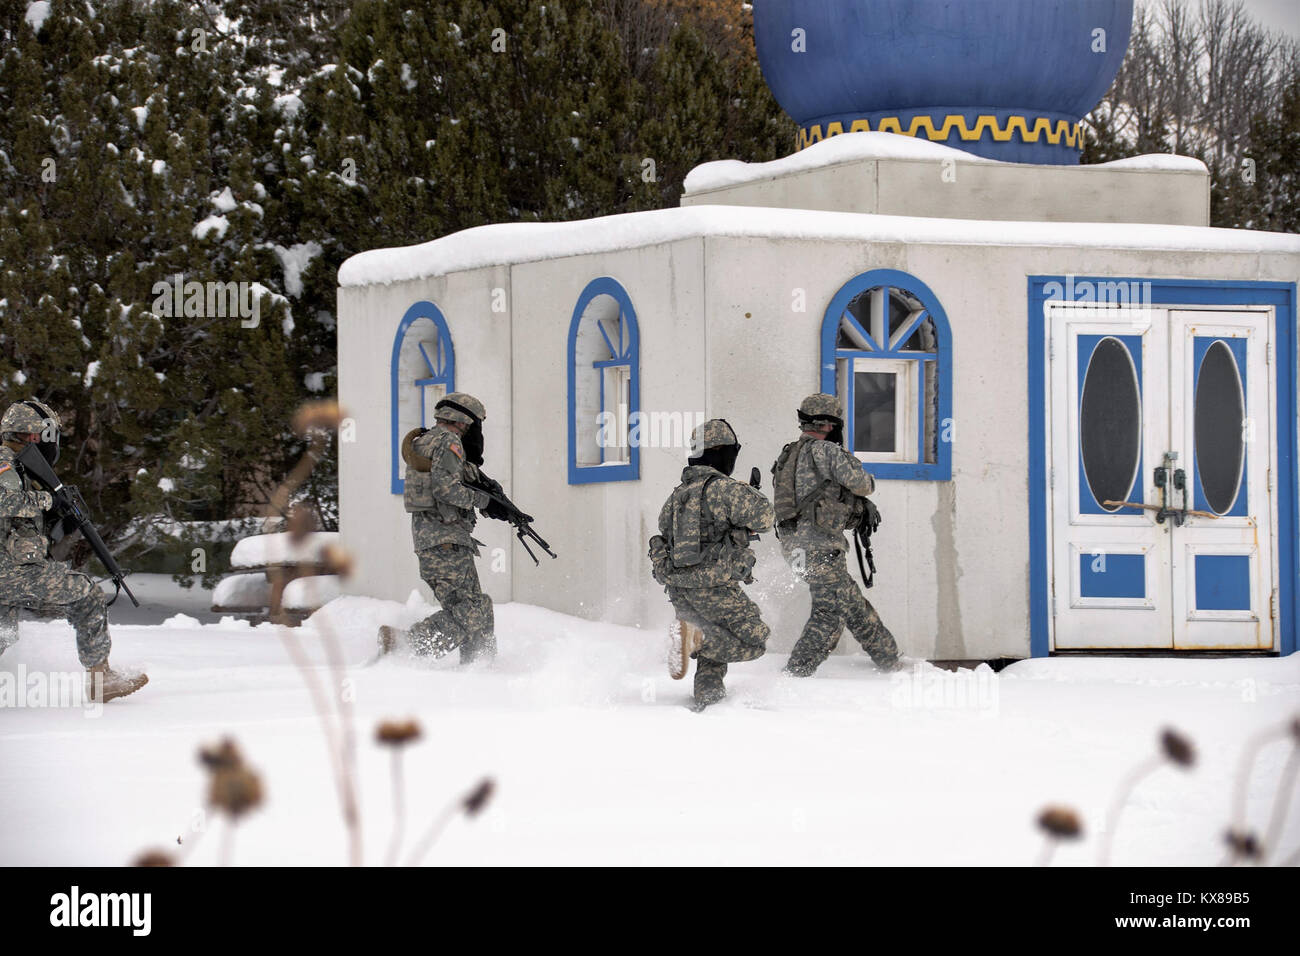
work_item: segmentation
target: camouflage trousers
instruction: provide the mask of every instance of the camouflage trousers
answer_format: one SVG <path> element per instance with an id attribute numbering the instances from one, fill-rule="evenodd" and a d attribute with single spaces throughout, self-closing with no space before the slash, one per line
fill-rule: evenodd
<path id="1" fill-rule="evenodd" d="M 899 655 L 895 640 L 849 573 L 846 552 L 834 551 L 806 551 L 803 577 L 810 586 L 812 605 L 810 617 L 790 655 L 787 671 L 798 676 L 810 676 L 835 648 L 845 626 L 878 667 L 889 669 L 896 665 Z"/>
<path id="2" fill-rule="evenodd" d="M 417 551 L 421 576 L 433 591 L 441 609 L 410 628 L 410 644 L 417 654 L 440 657 L 459 647 L 461 663 L 469 663 L 480 658 L 490 660 L 496 657 L 497 647 L 494 631 L 494 616 L 492 601 L 480 588 L 473 549 L 458 545 L 445 544 Z"/>
<path id="3" fill-rule="evenodd" d="M 716 702 L 725 696 L 724 679 L 729 663 L 755 660 L 764 654 L 770 629 L 762 620 L 757 606 L 735 582 L 724 585 L 702 588 L 684 588 L 668 586 L 667 591 L 678 617 L 700 628 L 703 634 L 700 648 L 696 656 L 694 695 L 697 704 L 704 705 Z"/>
<path id="4" fill-rule="evenodd" d="M 62 561 L 12 566 L 0 571 L 0 653 L 18 640 L 18 611 L 26 608 L 42 617 L 67 619 L 75 631 L 79 661 L 88 669 L 108 659 L 111 643 L 109 634 L 106 600 L 103 594 L 86 574 L 73 571 Z"/>

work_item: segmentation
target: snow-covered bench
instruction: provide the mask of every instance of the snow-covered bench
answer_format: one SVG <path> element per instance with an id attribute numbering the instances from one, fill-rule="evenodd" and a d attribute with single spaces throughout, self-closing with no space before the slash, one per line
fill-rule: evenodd
<path id="1" fill-rule="evenodd" d="M 279 605 L 281 623 L 297 624 L 340 593 L 338 578 L 329 572 L 331 568 L 324 558 L 324 550 L 339 543 L 338 532 L 314 532 L 294 541 L 289 533 L 276 533 L 252 536 L 238 541 L 231 555 L 232 573 L 221 581 L 214 592 L 212 610 L 216 612 L 269 617 L 273 606 Z"/>

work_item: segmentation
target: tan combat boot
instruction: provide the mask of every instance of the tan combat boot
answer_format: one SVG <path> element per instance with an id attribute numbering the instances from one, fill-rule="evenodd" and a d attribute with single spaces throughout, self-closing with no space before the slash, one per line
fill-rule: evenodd
<path id="1" fill-rule="evenodd" d="M 93 702 L 104 703 L 133 693 L 148 684 L 148 676 L 142 673 L 134 675 L 123 675 L 111 669 L 106 661 L 87 670 L 86 690 L 87 698 Z"/>
<path id="2" fill-rule="evenodd" d="M 701 628 L 679 619 L 669 623 L 669 641 L 667 657 L 670 676 L 675 680 L 683 679 L 689 669 L 689 660 L 699 649 L 703 636 Z"/>

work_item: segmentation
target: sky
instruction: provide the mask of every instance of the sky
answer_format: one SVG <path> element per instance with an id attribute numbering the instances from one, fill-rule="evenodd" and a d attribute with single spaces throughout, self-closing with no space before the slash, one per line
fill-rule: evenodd
<path id="1" fill-rule="evenodd" d="M 1300 38 L 1300 0 L 1245 0 L 1246 6 L 1258 21 L 1270 29 L 1283 31 L 1293 37 Z"/>

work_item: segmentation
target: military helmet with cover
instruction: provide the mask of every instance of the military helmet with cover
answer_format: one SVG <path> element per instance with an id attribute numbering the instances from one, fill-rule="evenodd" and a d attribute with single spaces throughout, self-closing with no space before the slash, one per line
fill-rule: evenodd
<path id="1" fill-rule="evenodd" d="M 798 411 L 799 420 L 806 424 L 816 422 L 843 423 L 843 411 L 837 396 L 825 393 L 816 393 L 806 397 L 800 404 Z"/>
<path id="2" fill-rule="evenodd" d="M 59 456 L 62 424 L 59 416 L 48 404 L 33 398 L 11 404 L 0 420 L 0 440 L 8 440 L 15 437 L 36 434 L 40 436 L 36 446 L 50 465 L 56 464 Z"/>
<path id="3" fill-rule="evenodd" d="M 478 399 L 467 393 L 461 392 L 452 392 L 439 400 L 435 407 L 435 417 L 439 420 L 445 420 L 463 423 L 469 425 L 480 423 L 486 418 L 485 406 Z"/>

